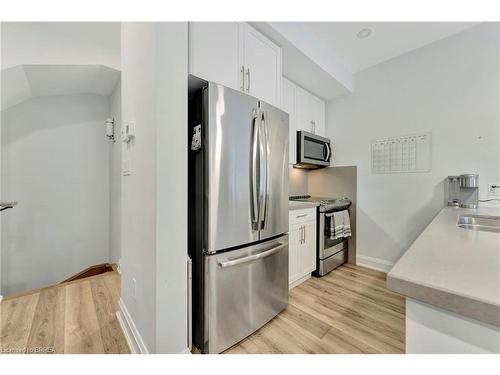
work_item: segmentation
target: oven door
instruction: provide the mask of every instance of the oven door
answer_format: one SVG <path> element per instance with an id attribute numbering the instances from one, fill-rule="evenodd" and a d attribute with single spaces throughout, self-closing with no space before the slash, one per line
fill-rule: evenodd
<path id="1" fill-rule="evenodd" d="M 330 225 L 328 220 L 325 215 L 325 213 L 320 213 L 319 218 L 319 248 L 318 255 L 320 260 L 326 259 L 332 255 L 346 248 L 347 248 L 347 238 L 331 239 L 328 234 L 327 226 Z"/>
<path id="2" fill-rule="evenodd" d="M 304 131 L 297 131 L 297 164 L 307 167 L 323 167 L 330 166 L 330 161 L 332 153 L 329 139 Z"/>

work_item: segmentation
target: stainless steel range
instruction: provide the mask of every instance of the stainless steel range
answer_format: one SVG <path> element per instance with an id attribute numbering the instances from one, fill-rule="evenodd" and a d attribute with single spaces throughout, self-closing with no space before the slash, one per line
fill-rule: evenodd
<path id="1" fill-rule="evenodd" d="M 312 202 L 319 203 L 317 215 L 317 264 L 315 276 L 323 276 L 347 261 L 348 247 L 348 238 L 331 239 L 329 231 L 329 225 L 330 215 L 332 212 L 348 210 L 353 202 L 348 198 L 335 198 L 313 197 L 309 195 L 304 195 L 300 196 L 292 196 L 288 199 L 295 201 Z"/>

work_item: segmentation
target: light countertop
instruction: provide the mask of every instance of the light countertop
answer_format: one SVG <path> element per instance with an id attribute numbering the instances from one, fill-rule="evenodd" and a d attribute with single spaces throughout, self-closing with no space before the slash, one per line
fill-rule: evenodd
<path id="1" fill-rule="evenodd" d="M 420 301 L 500 327 L 500 233 L 480 231 L 461 228 L 457 226 L 458 216 L 465 214 L 479 214 L 500 216 L 500 207 L 481 207 L 475 210 L 449 207 L 445 207 L 433 220 L 399 260 L 387 275 L 387 285 L 389 289 Z"/>
<path id="2" fill-rule="evenodd" d="M 296 210 L 311 208 L 319 206 L 319 203 L 317 202 L 311 202 L 293 201 L 289 201 L 289 211 Z"/>

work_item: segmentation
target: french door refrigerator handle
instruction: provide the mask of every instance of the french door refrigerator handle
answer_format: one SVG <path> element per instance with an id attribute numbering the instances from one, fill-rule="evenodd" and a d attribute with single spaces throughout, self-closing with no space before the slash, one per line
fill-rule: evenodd
<path id="1" fill-rule="evenodd" d="M 261 229 L 264 229 L 265 227 L 267 216 L 269 197 L 269 144 L 269 140 L 268 129 L 265 112 L 261 110 L 261 122 L 263 129 L 263 138 L 264 142 L 262 151 L 265 157 L 264 176 L 265 176 L 263 185 L 264 189 L 262 193 L 263 212 L 261 218 Z"/>
<path id="2" fill-rule="evenodd" d="M 257 166 L 258 164 L 257 156 L 260 127 L 257 123 L 257 118 L 259 117 L 258 110 L 254 108 L 253 112 L 252 125 L 252 136 L 251 159 L 251 177 L 251 201 L 252 223 L 252 228 L 255 230 L 259 230 L 260 216 L 260 209 L 258 189 L 257 176 L 260 175 L 260 167 Z M 257 167 L 259 171 L 257 174 Z"/>
<path id="3" fill-rule="evenodd" d="M 219 266 L 223 268 L 229 267 L 241 264 L 250 262 L 270 256 L 276 253 L 280 250 L 288 245 L 287 243 L 279 243 L 279 245 L 272 248 L 256 254 L 251 255 L 247 257 L 231 260 L 227 259 L 218 261 Z"/>

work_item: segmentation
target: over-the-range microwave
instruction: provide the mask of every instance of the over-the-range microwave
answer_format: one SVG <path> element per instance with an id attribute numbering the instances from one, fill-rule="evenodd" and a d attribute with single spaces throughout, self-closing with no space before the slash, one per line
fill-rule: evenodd
<path id="1" fill-rule="evenodd" d="M 304 131 L 297 131 L 297 163 L 293 166 L 295 167 L 307 169 L 316 169 L 330 166 L 330 160 L 332 156 L 332 151 L 331 144 L 329 139 L 315 134 Z"/>

